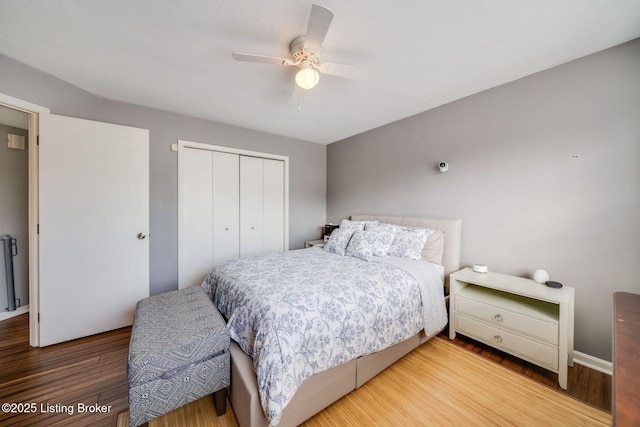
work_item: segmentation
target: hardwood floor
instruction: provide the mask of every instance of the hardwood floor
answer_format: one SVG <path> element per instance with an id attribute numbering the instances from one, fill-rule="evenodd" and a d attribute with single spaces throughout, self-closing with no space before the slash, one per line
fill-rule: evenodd
<path id="1" fill-rule="evenodd" d="M 28 342 L 28 313 L 0 322 L 0 403 L 34 403 L 36 407 L 34 413 L 7 413 L 0 410 L 0 426 L 58 426 L 75 425 L 110 426 L 115 425 L 118 414 L 128 409 L 128 387 L 126 369 L 130 328 L 126 328 L 44 348 L 30 348 Z M 577 364 L 569 370 L 569 392 L 561 391 L 557 383 L 557 375 L 463 337 L 459 336 L 454 343 L 532 379 L 594 406 L 610 412 L 611 404 L 611 377 Z M 97 407 L 90 405 L 97 405 L 106 412 L 89 412 Z M 443 332 L 438 339 L 447 339 Z M 79 404 L 84 411 L 78 414 Z M 73 417 L 67 413 L 73 409 Z"/>
<path id="2" fill-rule="evenodd" d="M 73 425 L 112 426 L 118 413 L 128 409 L 128 385 L 126 372 L 130 327 L 69 342 L 42 348 L 29 347 L 28 313 L 7 320 L 0 322 L 0 403 L 33 404 L 14 408 L 15 413 L 0 411 L 0 426 L 64 426 Z"/>
<path id="3" fill-rule="evenodd" d="M 600 409 L 611 412 L 611 400 L 612 380 L 611 376 L 576 363 L 568 369 L 568 387 L 566 391 L 561 389 L 558 383 L 558 375 L 545 369 L 485 345 L 467 337 L 458 334 L 452 342 L 456 345 L 476 353 L 486 358 L 502 365 L 515 372 L 519 373 L 556 390 Z M 446 330 L 437 336 L 441 339 L 448 340 L 448 331 Z"/>

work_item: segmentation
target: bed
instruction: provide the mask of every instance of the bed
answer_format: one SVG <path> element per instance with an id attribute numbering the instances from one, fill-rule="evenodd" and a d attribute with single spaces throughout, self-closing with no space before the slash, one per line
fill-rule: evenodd
<path id="1" fill-rule="evenodd" d="M 446 324 L 442 280 L 459 267 L 461 220 L 362 215 L 354 215 L 342 228 L 349 245 L 346 255 L 335 232 L 326 250 L 313 248 L 234 261 L 216 267 L 202 285 L 227 321 L 233 341 L 230 349 L 232 361 L 230 399 L 239 426 L 297 425 L 351 391 L 356 389 L 407 353 L 439 332 Z M 412 239 L 422 238 L 416 257 L 438 262 L 416 261 L 415 249 L 399 256 L 373 257 L 371 250 L 385 250 L 373 245 L 356 245 L 358 238 L 386 235 L 381 231 L 390 229 L 384 224 L 394 224 L 403 228 L 394 227 Z M 350 226 L 366 228 L 368 232 L 347 232 Z"/>

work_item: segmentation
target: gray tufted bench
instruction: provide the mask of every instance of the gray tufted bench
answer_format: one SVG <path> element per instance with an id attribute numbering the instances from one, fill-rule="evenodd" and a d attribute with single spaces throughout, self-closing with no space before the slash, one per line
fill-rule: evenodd
<path id="1" fill-rule="evenodd" d="M 136 308 L 129 349 L 128 363 L 130 427 L 134 427 L 214 392 L 216 412 L 220 415 L 226 412 L 226 388 L 230 383 L 229 334 L 224 320 L 202 288 L 200 286 L 159 294 L 139 301 Z"/>

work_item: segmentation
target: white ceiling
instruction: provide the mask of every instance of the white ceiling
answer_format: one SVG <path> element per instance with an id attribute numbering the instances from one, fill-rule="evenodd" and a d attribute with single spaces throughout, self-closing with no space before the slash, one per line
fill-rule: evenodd
<path id="1" fill-rule="evenodd" d="M 333 11 L 335 17 L 324 42 L 320 60 L 356 65 L 370 70 L 366 81 L 354 81 L 323 75 L 317 87 L 304 93 L 300 112 L 291 96 L 294 69 L 232 60 L 233 51 L 287 57 L 291 39 L 304 34 L 313 0 L 0 0 L 0 53 L 48 73 L 99 96 L 305 140 L 327 144 L 598 51 L 640 37 L 640 0 L 315 0 Z"/>

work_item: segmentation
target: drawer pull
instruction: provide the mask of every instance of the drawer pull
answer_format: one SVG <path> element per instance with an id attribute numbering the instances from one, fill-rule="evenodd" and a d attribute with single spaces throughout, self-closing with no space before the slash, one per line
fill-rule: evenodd
<path id="1" fill-rule="evenodd" d="M 496 314 L 494 317 L 494 319 L 498 322 L 502 322 L 503 320 L 503 318 L 500 314 Z"/>
<path id="2" fill-rule="evenodd" d="M 500 335 L 496 335 L 494 336 L 493 337 L 494 341 L 495 341 L 499 343 L 501 343 L 503 340 L 501 336 Z"/>

